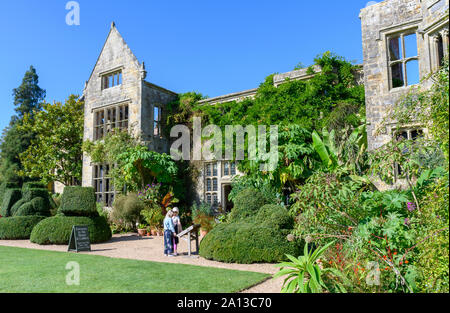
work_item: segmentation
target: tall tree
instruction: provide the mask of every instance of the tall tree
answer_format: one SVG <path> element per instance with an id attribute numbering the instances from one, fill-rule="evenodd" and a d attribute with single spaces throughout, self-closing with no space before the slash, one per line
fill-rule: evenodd
<path id="1" fill-rule="evenodd" d="M 17 114 L 12 117 L 9 126 L 3 130 L 0 146 L 0 171 L 2 174 L 1 180 L 6 181 L 12 181 L 20 183 L 25 179 L 17 173 L 23 169 L 19 156 L 23 152 L 27 150 L 31 143 L 31 141 L 34 136 L 33 132 L 25 132 L 18 127 L 22 122 L 24 115 L 28 114 L 32 117 L 36 112 L 42 109 L 41 102 L 45 99 L 46 91 L 39 87 L 39 78 L 33 66 L 30 66 L 30 68 L 25 74 L 21 85 L 13 90 L 15 110 Z"/>
<path id="2" fill-rule="evenodd" d="M 38 84 L 39 82 L 39 78 L 34 67 L 30 65 L 30 68 L 25 74 L 21 85 L 17 88 L 13 89 L 14 103 L 17 114 L 17 119 L 22 120 L 25 114 L 29 114 L 33 115 L 33 111 L 40 111 L 42 108 L 42 102 L 45 98 L 46 94 L 45 90 L 40 88 Z"/>
<path id="3" fill-rule="evenodd" d="M 43 110 L 36 113 L 32 119 L 29 113 L 25 114 L 19 129 L 26 133 L 34 133 L 34 137 L 31 142 L 31 144 L 26 151 L 20 154 L 20 160 L 24 168 L 19 172 L 27 177 L 40 179 L 45 183 L 57 181 L 66 185 L 76 185 L 81 181 L 82 161 L 83 125 L 84 121 L 84 102 L 79 100 L 77 95 L 71 95 L 64 104 L 57 102 L 52 104 L 48 103 L 42 103 Z"/>

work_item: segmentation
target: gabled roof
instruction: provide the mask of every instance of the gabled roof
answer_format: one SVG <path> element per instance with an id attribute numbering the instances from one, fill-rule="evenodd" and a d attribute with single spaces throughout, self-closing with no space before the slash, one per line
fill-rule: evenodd
<path id="1" fill-rule="evenodd" d="M 129 50 L 130 54 L 133 58 L 136 63 L 136 65 L 140 68 L 141 64 L 136 57 L 125 41 L 123 37 L 119 32 L 116 27 L 115 22 L 113 22 L 112 21 L 110 30 L 106 39 L 102 47 L 102 49 L 92 70 L 88 80 L 86 81 L 89 82 L 97 65 L 99 60 L 103 53 L 105 47 L 110 37 L 113 32 L 117 32 L 116 33 L 122 41 L 124 46 Z"/>

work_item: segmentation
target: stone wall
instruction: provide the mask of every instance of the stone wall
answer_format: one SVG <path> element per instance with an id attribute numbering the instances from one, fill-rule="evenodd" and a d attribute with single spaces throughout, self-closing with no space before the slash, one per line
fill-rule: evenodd
<path id="1" fill-rule="evenodd" d="M 361 10 L 360 17 L 362 25 L 362 37 L 364 68 L 364 79 L 366 98 L 366 111 L 368 126 L 367 130 L 368 134 L 369 150 L 376 149 L 391 140 L 392 129 L 386 129 L 385 134 L 376 136 L 375 132 L 391 107 L 404 95 L 417 85 L 396 88 L 392 88 L 390 81 L 390 74 L 388 48 L 388 39 L 398 34 L 411 32 L 416 33 L 419 63 L 420 79 L 426 77 L 435 66 L 435 60 L 431 57 L 434 52 L 430 38 L 436 28 L 448 28 L 448 0 L 430 0 L 426 1 L 414 0 L 387 0 L 367 7 Z M 429 10 L 431 6 L 435 10 Z"/>

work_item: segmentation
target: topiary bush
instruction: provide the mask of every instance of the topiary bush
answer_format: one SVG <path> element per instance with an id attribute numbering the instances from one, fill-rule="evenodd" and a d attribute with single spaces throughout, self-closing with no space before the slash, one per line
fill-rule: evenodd
<path id="1" fill-rule="evenodd" d="M 49 216 L 51 215 L 50 210 L 51 209 L 50 204 L 48 198 L 36 197 L 30 201 L 26 202 L 22 205 L 17 210 L 14 214 L 14 216 L 34 216 L 32 215 L 41 216 Z"/>
<path id="2" fill-rule="evenodd" d="M 73 226 L 87 225 L 89 230 L 90 238 L 91 243 L 97 243 L 104 242 L 110 239 L 112 235 L 111 230 L 105 218 L 100 216 L 95 217 L 65 216 L 53 216 L 55 217 L 46 218 L 36 225 L 31 233 L 30 241 L 41 245 L 54 244 L 68 244 Z"/>
<path id="3" fill-rule="evenodd" d="M 26 200 L 22 198 L 13 205 L 10 210 L 10 216 L 15 216 L 19 208 L 24 204 L 28 202 L 27 200 L 26 202 Z"/>
<path id="4" fill-rule="evenodd" d="M 47 189 L 47 186 L 44 184 L 40 182 L 25 182 L 22 187 L 22 191 L 24 192 L 29 189 Z"/>
<path id="5" fill-rule="evenodd" d="M 246 221 L 240 221 L 234 223 L 218 225 L 207 234 L 200 243 L 200 255 L 207 259 L 230 263 L 237 263 L 246 264 L 266 262 L 271 263 L 279 262 L 286 259 L 286 254 L 295 255 L 300 255 L 302 247 L 298 241 L 290 242 L 287 239 L 287 235 L 291 232 L 288 230 L 282 230 L 264 225 L 259 225 Z"/>
<path id="6" fill-rule="evenodd" d="M 29 201 L 37 197 L 40 197 L 48 200 L 49 202 L 50 195 L 47 189 L 41 188 L 23 188 L 22 191 L 22 195 L 24 200 Z"/>
<path id="7" fill-rule="evenodd" d="M 268 203 L 266 198 L 261 192 L 254 188 L 248 188 L 241 191 L 236 197 L 234 203 L 234 207 L 231 212 L 230 219 L 232 221 L 236 221 L 252 216 L 263 206 Z"/>
<path id="8" fill-rule="evenodd" d="M 243 263 L 247 264 L 265 262 L 271 263 L 286 260 L 286 254 L 295 255 L 300 255 L 302 247 L 301 241 L 287 241 L 287 235 L 290 234 L 294 226 L 294 222 L 293 218 L 289 216 L 288 211 L 285 207 L 277 205 L 263 205 L 254 216 L 244 218 L 226 223 L 220 224 L 213 229 L 204 237 L 200 244 L 200 255 L 207 259 L 231 263 Z"/>
<path id="9" fill-rule="evenodd" d="M 22 216 L 20 217 L 16 217 L 0 218 L 0 240 L 10 240 L 25 239 L 29 239 L 33 228 L 41 221 L 47 217 L 41 216 Z"/>
<path id="10" fill-rule="evenodd" d="M 91 187 L 68 186 L 64 188 L 61 200 L 61 205 L 57 213 L 61 213 L 67 216 L 98 216 L 98 213 L 96 207 L 95 190 Z"/>
<path id="11" fill-rule="evenodd" d="M 2 206 L 0 211 L 0 215 L 4 217 L 10 217 L 11 215 L 11 209 L 14 204 L 22 198 L 22 194 L 21 189 L 15 188 L 13 189 L 7 189 L 4 195 Z"/>
<path id="12" fill-rule="evenodd" d="M 12 182 L 5 182 L 1 184 L 0 185 L 0 205 L 2 205 L 5 193 L 7 189 L 13 189 L 20 188 L 20 186 L 18 183 Z"/>

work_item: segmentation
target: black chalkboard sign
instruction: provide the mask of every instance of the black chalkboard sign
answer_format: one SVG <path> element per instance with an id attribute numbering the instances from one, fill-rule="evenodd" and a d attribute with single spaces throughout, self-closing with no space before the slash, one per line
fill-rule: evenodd
<path id="1" fill-rule="evenodd" d="M 73 251 L 77 252 L 84 251 L 91 251 L 90 240 L 88 226 L 73 226 L 70 238 L 68 249 L 68 251 Z"/>

